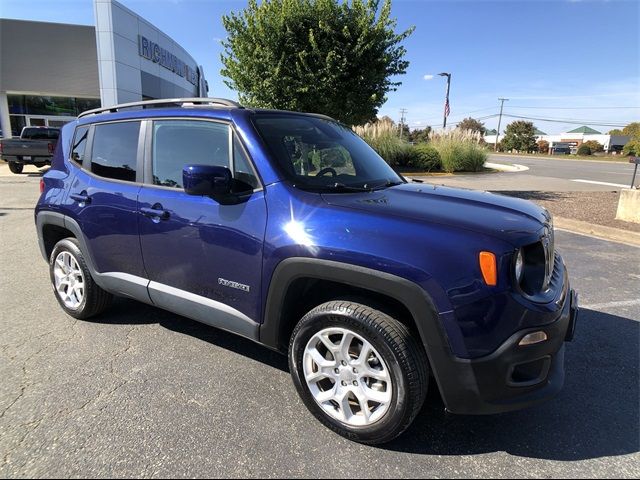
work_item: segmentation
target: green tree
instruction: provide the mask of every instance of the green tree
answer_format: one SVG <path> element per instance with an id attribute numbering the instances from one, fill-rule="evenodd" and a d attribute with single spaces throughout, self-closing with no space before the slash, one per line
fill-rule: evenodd
<path id="1" fill-rule="evenodd" d="M 623 130 L 617 129 L 613 129 L 608 132 L 609 135 L 615 135 L 619 136 L 624 135 L 622 131 Z"/>
<path id="2" fill-rule="evenodd" d="M 623 155 L 629 155 L 640 156 L 640 138 L 635 138 L 626 143 L 623 149 Z"/>
<path id="3" fill-rule="evenodd" d="M 411 142 L 418 143 L 427 143 L 429 140 L 429 136 L 432 128 L 428 126 L 423 129 L 414 129 L 411 133 L 409 139 Z"/>
<path id="4" fill-rule="evenodd" d="M 577 150 L 577 155 L 586 156 L 588 156 L 592 154 L 592 151 L 590 147 L 585 143 L 585 144 L 580 145 Z"/>
<path id="5" fill-rule="evenodd" d="M 595 140 L 590 140 L 585 142 L 584 141 L 584 145 L 588 146 L 592 154 L 593 153 L 600 152 L 604 151 L 604 146 L 597 141 Z"/>
<path id="6" fill-rule="evenodd" d="M 501 141 L 503 149 L 507 151 L 512 150 L 523 152 L 533 151 L 537 149 L 535 130 L 534 123 L 522 120 L 511 122 L 506 128 L 505 135 Z"/>
<path id="7" fill-rule="evenodd" d="M 221 73 L 226 79 L 227 86 L 238 91 L 240 101 L 251 106 L 323 113 L 351 125 L 360 125 L 375 119 L 379 107 L 385 102 L 387 93 L 396 90 L 401 83 L 391 80 L 393 76 L 404 74 L 409 64 L 404 58 L 406 50 L 401 44 L 413 31 L 413 27 L 400 33 L 395 32 L 396 20 L 391 17 L 391 0 L 358 0 L 262 0 L 251 0 L 243 11 L 223 16 L 223 23 L 227 34 L 221 59 L 223 66 Z"/>
<path id="8" fill-rule="evenodd" d="M 470 117 L 464 119 L 458 124 L 457 128 L 463 130 L 467 130 L 475 132 L 479 132 L 482 135 L 484 135 L 486 131 L 484 124 L 477 120 Z"/>
<path id="9" fill-rule="evenodd" d="M 627 135 L 631 137 L 633 139 L 640 139 L 640 122 L 632 122 L 623 128 L 622 133 L 622 135 Z"/>

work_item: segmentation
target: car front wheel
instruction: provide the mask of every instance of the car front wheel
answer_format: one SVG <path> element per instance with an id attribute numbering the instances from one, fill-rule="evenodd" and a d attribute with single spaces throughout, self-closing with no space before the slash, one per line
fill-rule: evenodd
<path id="1" fill-rule="evenodd" d="M 370 444 L 385 443 L 395 438 L 407 429 L 421 408 L 426 395 L 428 383 L 428 360 L 421 344 L 404 324 L 380 311 L 363 304 L 350 301 L 332 301 L 318 306 L 304 316 L 294 330 L 289 350 L 289 364 L 294 383 L 305 404 L 318 420 L 337 433 L 355 441 Z"/>

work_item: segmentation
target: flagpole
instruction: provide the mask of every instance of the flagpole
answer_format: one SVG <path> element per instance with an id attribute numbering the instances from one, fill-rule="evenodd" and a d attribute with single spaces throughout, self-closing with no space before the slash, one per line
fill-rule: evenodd
<path id="1" fill-rule="evenodd" d="M 451 75 L 452 74 L 443 72 L 438 75 L 442 76 L 446 76 L 447 78 L 447 84 L 445 102 L 444 110 L 443 129 L 446 129 L 446 126 L 447 118 L 450 112 L 449 96 L 450 90 Z"/>

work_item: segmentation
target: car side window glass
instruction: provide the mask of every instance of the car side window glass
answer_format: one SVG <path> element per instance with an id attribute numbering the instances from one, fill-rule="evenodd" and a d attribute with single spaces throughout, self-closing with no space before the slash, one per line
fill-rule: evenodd
<path id="1" fill-rule="evenodd" d="M 229 137 L 230 133 L 230 126 L 215 122 L 192 120 L 158 120 L 154 122 L 152 148 L 152 166 L 153 184 L 170 187 L 183 188 L 183 180 L 182 173 L 185 165 L 206 165 L 230 167 Z"/>
<path id="2" fill-rule="evenodd" d="M 71 159 L 80 165 L 83 163 L 85 156 L 85 151 L 87 143 L 88 134 L 89 128 L 88 126 L 83 126 L 77 128 L 74 136 L 71 151 Z"/>
<path id="3" fill-rule="evenodd" d="M 258 188 L 259 182 L 248 158 L 245 153 L 239 140 L 234 133 L 233 144 L 234 170 L 233 175 L 240 188 L 244 186 L 246 190 Z"/>
<path id="4" fill-rule="evenodd" d="M 99 176 L 112 179 L 134 182 L 136 178 L 137 153 L 140 122 L 134 121 L 130 122 L 111 123 L 96 125 L 93 141 L 91 160 L 91 171 Z"/>

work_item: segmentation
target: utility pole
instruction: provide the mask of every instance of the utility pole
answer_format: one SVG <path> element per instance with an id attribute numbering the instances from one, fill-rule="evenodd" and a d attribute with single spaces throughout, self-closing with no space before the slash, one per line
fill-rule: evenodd
<path id="1" fill-rule="evenodd" d="M 446 91 L 444 111 L 443 130 L 446 129 L 446 125 L 447 119 L 450 113 L 450 109 L 449 98 L 451 78 L 451 73 L 443 72 L 438 74 L 439 76 L 443 76 L 447 77 L 447 86 Z"/>
<path id="2" fill-rule="evenodd" d="M 407 109 L 403 108 L 401 109 L 400 110 L 401 117 L 400 122 L 400 136 L 401 140 L 403 136 L 403 129 L 405 122 L 405 114 L 407 113 Z"/>
<path id="3" fill-rule="evenodd" d="M 499 118 L 498 126 L 496 136 L 496 141 L 494 147 L 494 151 L 497 151 L 497 148 L 499 139 L 501 123 L 501 120 L 503 112 L 503 108 L 504 102 L 510 100 L 506 98 L 499 98 L 497 99 L 502 102 L 501 103 Z"/>

